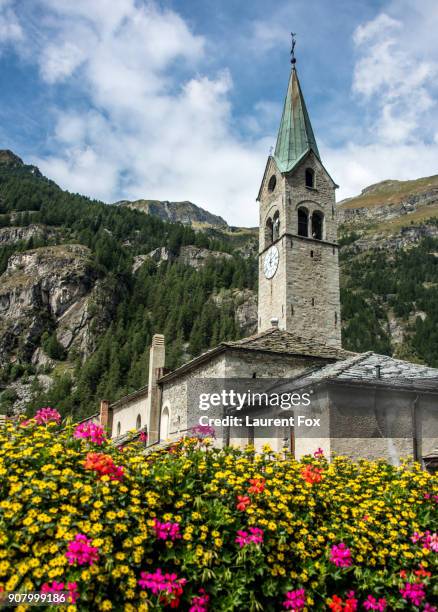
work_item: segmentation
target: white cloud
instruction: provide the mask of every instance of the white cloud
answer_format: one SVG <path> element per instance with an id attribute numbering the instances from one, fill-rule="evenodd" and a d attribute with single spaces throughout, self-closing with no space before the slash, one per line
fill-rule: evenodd
<path id="1" fill-rule="evenodd" d="M 324 147 L 322 151 L 323 158 L 328 161 L 327 167 L 333 177 L 340 185 L 337 195 L 337 201 L 358 194 L 365 187 L 387 179 L 408 180 L 437 174 L 438 145 L 434 144 L 419 143 L 415 145 L 409 144 L 384 144 L 377 142 L 372 144 L 350 143 L 343 148 L 336 149 Z"/>
<path id="2" fill-rule="evenodd" d="M 12 7 L 12 0 L 0 0 L 0 53 L 1 51 L 1 46 L 7 43 L 17 43 L 23 39 L 23 32 L 15 12 Z"/>
<path id="3" fill-rule="evenodd" d="M 80 0 L 38 0 L 45 16 L 36 59 L 42 79 L 50 85 L 67 85 L 84 97 L 89 111 L 72 107 L 55 111 L 53 133 L 49 136 L 53 154 L 33 158 L 44 173 L 66 188 L 108 201 L 125 198 L 189 199 L 235 224 L 255 225 L 258 217 L 255 197 L 262 176 L 268 145 L 261 134 L 243 142 L 234 130 L 230 98 L 233 82 L 227 69 L 215 74 L 203 74 L 205 39 L 193 33 L 181 17 L 152 3 L 141 5 L 131 0 L 96 0 L 91 3 Z"/>
<path id="4" fill-rule="evenodd" d="M 373 19 L 359 26 L 354 32 L 353 39 L 357 54 L 353 77 L 352 90 L 355 100 L 364 111 L 360 119 L 363 129 L 364 139 L 353 138 L 338 148 L 322 147 L 324 156 L 333 175 L 340 184 L 338 199 L 355 195 L 368 185 L 387 179 L 408 180 L 438 174 L 438 125 L 436 106 L 438 64 L 436 60 L 438 51 L 438 40 L 430 34 L 438 23 L 438 6 L 430 2 L 418 3 L 413 0 L 387 3 L 387 10 L 379 14 Z"/>
<path id="5" fill-rule="evenodd" d="M 130 0 L 36 0 L 43 17 L 38 23 L 38 36 L 26 20 L 19 25 L 10 0 L 0 0 L 0 43 L 4 15 L 9 15 L 9 41 L 26 36 L 26 59 L 32 58 L 47 86 L 68 87 L 75 95 L 67 107 L 52 110 L 53 128 L 47 139 L 53 153 L 34 157 L 34 162 L 61 186 L 108 201 L 125 198 L 189 199 L 235 224 L 256 225 L 258 216 L 255 200 L 270 145 L 276 141 L 271 127 L 280 121 L 281 107 L 268 99 L 257 102 L 236 131 L 231 102 L 234 84 L 229 71 L 210 72 L 206 38 L 192 31 L 187 23 L 176 13 L 151 2 L 145 4 Z M 438 128 L 435 105 L 438 43 L 431 30 L 438 28 L 438 10 L 432 0 L 423 0 L 429 7 L 426 12 L 413 0 L 388 2 L 383 12 L 357 27 L 353 35 L 355 61 L 351 99 L 335 113 L 342 125 L 345 142 L 331 147 L 316 133 L 325 163 L 340 186 L 339 197 L 352 196 L 368 184 L 389 178 L 414 178 L 438 172 Z M 289 39 L 284 7 L 269 22 L 253 24 L 252 38 L 259 52 L 286 45 Z M 361 129 L 353 128 L 358 116 Z M 286 83 L 277 84 L 282 93 Z"/>
<path id="6" fill-rule="evenodd" d="M 370 127 L 376 130 L 383 142 L 403 143 L 410 138 L 416 139 L 419 125 L 424 118 L 424 113 L 432 108 L 434 102 L 429 88 L 437 74 L 437 67 L 434 62 L 420 59 L 413 54 L 410 48 L 406 48 L 404 37 L 405 33 L 402 22 L 382 13 L 374 19 L 358 27 L 353 36 L 359 55 L 354 72 L 353 91 L 361 96 L 365 103 L 371 103 L 375 109 L 376 119 Z"/>

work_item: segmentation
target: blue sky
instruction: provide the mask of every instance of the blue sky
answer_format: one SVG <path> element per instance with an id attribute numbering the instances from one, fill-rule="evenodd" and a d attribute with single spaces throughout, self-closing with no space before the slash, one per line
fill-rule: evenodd
<path id="1" fill-rule="evenodd" d="M 110 202 L 126 198 L 189 199 L 237 225 L 255 225 L 259 219 L 255 200 L 269 149 L 274 144 L 289 72 L 290 30 L 297 32 L 298 71 L 322 157 L 330 173 L 341 186 L 337 199 L 353 195 L 369 184 L 387 178 L 407 179 L 438 173 L 437 69 L 438 65 L 438 7 L 434 0 L 308 0 L 248 1 L 179 0 L 159 2 L 121 0 L 0 0 L 0 148 L 10 148 L 28 162 L 36 163 L 44 173 L 65 188 Z"/>

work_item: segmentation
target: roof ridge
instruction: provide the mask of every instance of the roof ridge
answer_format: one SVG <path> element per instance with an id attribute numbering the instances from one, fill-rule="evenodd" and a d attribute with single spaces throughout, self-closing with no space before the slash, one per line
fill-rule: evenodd
<path id="1" fill-rule="evenodd" d="M 275 327 L 272 327 L 262 332 L 258 332 L 247 337 L 238 340 L 230 341 L 223 341 L 219 344 L 226 346 L 234 346 L 237 342 L 241 346 L 250 342 L 256 339 L 262 338 L 273 333 L 275 331 L 282 331 Z"/>
<path id="2" fill-rule="evenodd" d="M 348 358 L 337 363 L 341 366 L 337 372 L 337 375 L 341 374 L 344 372 L 350 367 L 359 363 L 364 360 L 368 357 L 374 353 L 371 351 L 369 351 L 365 353 L 360 353 L 352 357 L 348 357 Z M 345 364 L 342 368 L 341 364 L 343 363 Z M 350 363 L 344 363 L 348 361 Z"/>

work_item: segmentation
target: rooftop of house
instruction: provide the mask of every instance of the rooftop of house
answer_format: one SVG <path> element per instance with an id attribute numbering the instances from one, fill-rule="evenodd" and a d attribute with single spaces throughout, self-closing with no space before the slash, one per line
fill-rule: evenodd
<path id="1" fill-rule="evenodd" d="M 438 369 L 397 359 L 392 357 L 371 352 L 352 355 L 346 359 L 317 368 L 312 368 L 293 379 L 294 388 L 303 387 L 333 381 L 346 384 L 350 383 L 357 384 L 370 384 L 374 386 L 430 391 L 438 393 Z"/>
<path id="2" fill-rule="evenodd" d="M 330 360 L 330 362 L 348 358 L 356 354 L 346 350 L 303 338 L 290 332 L 273 327 L 267 330 L 236 341 L 223 341 L 216 347 L 198 356 L 161 378 L 159 382 L 164 382 L 188 371 L 226 351 L 247 351 L 286 355 L 318 358 L 322 360 Z"/>

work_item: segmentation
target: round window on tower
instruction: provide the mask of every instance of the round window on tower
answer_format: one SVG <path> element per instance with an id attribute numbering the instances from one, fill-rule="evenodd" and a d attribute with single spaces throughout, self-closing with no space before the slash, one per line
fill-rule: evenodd
<path id="1" fill-rule="evenodd" d="M 276 186 L 276 176 L 274 175 L 273 174 L 269 180 L 268 186 L 268 190 L 269 192 L 273 192 Z"/>

